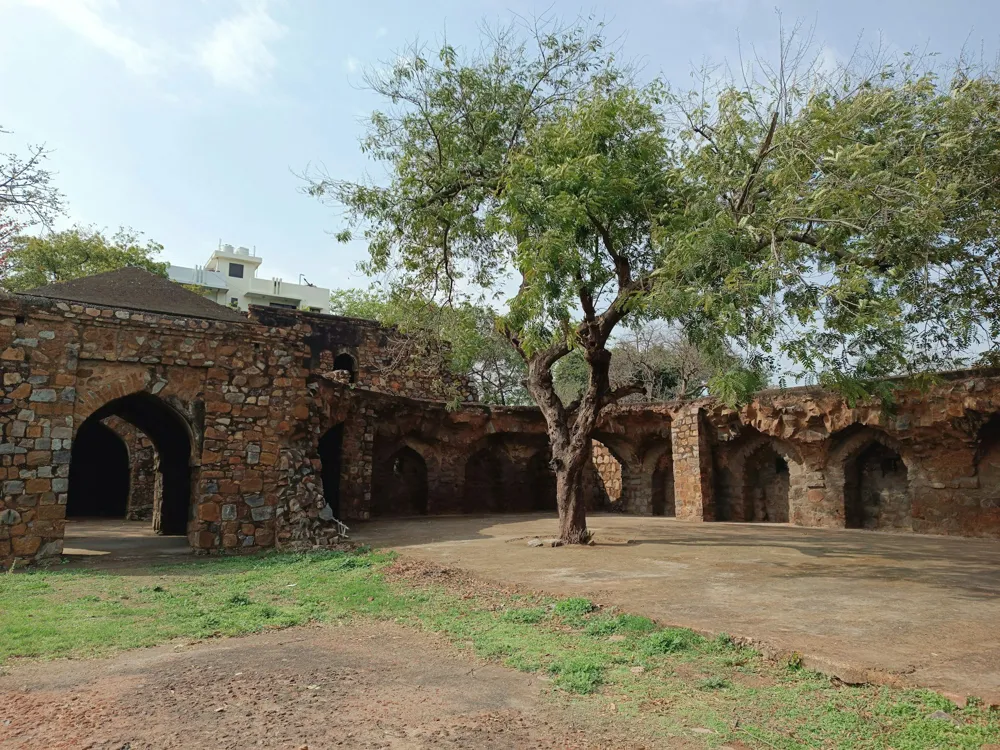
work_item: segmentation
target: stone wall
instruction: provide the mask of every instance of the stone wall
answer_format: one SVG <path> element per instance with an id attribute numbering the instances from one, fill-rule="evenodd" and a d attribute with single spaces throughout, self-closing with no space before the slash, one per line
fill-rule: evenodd
<path id="1" fill-rule="evenodd" d="M 591 490 L 591 497 L 588 502 L 588 509 L 625 510 L 618 504 L 622 494 L 622 465 L 607 447 L 597 441 L 592 441 L 592 458 L 593 472 L 588 472 L 587 483 Z"/>
<path id="2" fill-rule="evenodd" d="M 474 394 L 467 380 L 458 377 L 444 365 L 445 344 L 431 352 L 423 351 L 430 346 L 425 341 L 418 346 L 394 328 L 386 327 L 374 321 L 271 307 L 251 306 L 250 315 L 253 320 L 272 328 L 296 331 L 309 351 L 308 369 L 319 374 L 340 369 L 338 362 L 353 366 L 351 382 L 372 390 L 406 397 L 468 402 L 474 400 Z"/>
<path id="3" fill-rule="evenodd" d="M 147 518 L 162 533 L 185 533 L 195 551 L 210 552 L 327 546 L 339 538 L 338 518 L 352 522 L 382 515 L 555 511 L 555 491 L 544 422 L 535 408 L 442 403 L 462 382 L 446 384 L 447 373 L 420 373 L 412 362 L 397 378 L 385 380 L 383 328 L 369 322 L 290 311 L 257 310 L 247 323 L 206 321 L 15 296 L 0 298 L 0 561 L 60 554 L 78 430 L 99 421 L 121 434 L 130 446 L 130 518 Z M 762 393 L 738 411 L 708 399 L 683 404 L 621 405 L 605 410 L 594 436 L 593 508 L 614 507 L 636 515 L 673 515 L 684 521 L 724 520 L 1000 537 L 1000 371 L 945 374 L 926 391 L 900 389 L 892 409 L 876 403 L 850 405 L 837 395 L 812 388 Z"/>

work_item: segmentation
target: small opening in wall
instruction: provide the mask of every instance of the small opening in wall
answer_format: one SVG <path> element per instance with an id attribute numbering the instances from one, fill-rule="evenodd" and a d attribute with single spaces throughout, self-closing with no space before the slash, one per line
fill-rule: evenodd
<path id="1" fill-rule="evenodd" d="M 26 317 L 23 315 L 16 315 L 15 318 L 15 324 L 19 325 L 23 325 L 26 321 Z"/>
<path id="2" fill-rule="evenodd" d="M 336 356 L 334 360 L 333 367 L 335 371 L 340 370 L 349 371 L 350 375 L 350 382 L 355 382 L 356 378 L 356 364 L 354 359 L 349 353 L 341 353 Z"/>

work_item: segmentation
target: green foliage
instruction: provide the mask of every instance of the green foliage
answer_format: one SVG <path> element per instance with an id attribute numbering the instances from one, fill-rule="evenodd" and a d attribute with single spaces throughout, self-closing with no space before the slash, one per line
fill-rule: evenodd
<path id="1" fill-rule="evenodd" d="M 604 682 L 605 666 L 601 661 L 592 657 L 575 656 L 554 662 L 549 667 L 549 673 L 555 676 L 555 684 L 566 691 L 585 695 L 593 692 Z"/>
<path id="2" fill-rule="evenodd" d="M 580 397 L 586 389 L 590 377 L 589 368 L 583 351 L 579 348 L 571 350 L 569 354 L 557 361 L 552 369 L 555 393 L 565 405 Z"/>
<path id="3" fill-rule="evenodd" d="M 507 610 L 502 614 L 502 619 L 507 622 L 523 624 L 536 624 L 545 619 L 545 611 L 537 607 L 531 608 L 520 608 Z"/>
<path id="4" fill-rule="evenodd" d="M 698 688 L 702 690 L 718 690 L 731 687 L 731 683 L 727 679 L 716 676 L 711 676 L 700 681 L 697 685 Z"/>
<path id="5" fill-rule="evenodd" d="M 703 644 L 705 639 L 689 630 L 676 628 L 668 628 L 650 634 L 639 643 L 639 651 L 648 656 L 675 653 L 691 649 Z"/>
<path id="6" fill-rule="evenodd" d="M 947 77 L 914 56 L 876 60 L 831 74 L 809 64 L 808 48 L 796 53 L 805 64 L 780 76 L 743 77 L 688 95 L 672 95 L 673 107 L 687 126 L 678 133 L 678 159 L 690 189 L 686 211 L 696 220 L 681 234 L 664 232 L 660 239 L 673 247 L 659 276 L 658 303 L 679 315 L 695 341 L 733 341 L 744 358 L 743 373 L 717 374 L 712 389 L 730 400 L 741 400 L 759 381 L 745 372 L 770 370 L 778 356 L 793 364 L 796 373 L 842 390 L 852 399 L 891 396 L 880 383 L 884 377 L 964 364 L 977 346 L 996 350 L 1000 325 L 993 288 L 998 275 L 995 237 L 1000 204 L 994 184 L 1000 171 L 1000 83 L 993 71 L 975 70 L 961 64 Z"/>
<path id="7" fill-rule="evenodd" d="M 555 614 L 559 616 L 569 624 L 576 625 L 580 625 L 583 621 L 583 617 L 596 609 L 595 605 L 590 601 L 584 598 L 575 597 L 562 600 L 556 603 L 554 610 Z"/>
<path id="8" fill-rule="evenodd" d="M 166 275 L 167 264 L 154 259 L 163 250 L 162 246 L 152 241 L 140 245 L 141 235 L 133 230 L 122 228 L 109 238 L 99 231 L 91 228 L 77 227 L 40 237 L 20 236 L 13 239 L 12 248 L 5 258 L 0 285 L 10 291 L 24 291 L 58 281 L 64 281 L 128 267 L 142 268 L 162 276 Z"/>
<path id="9" fill-rule="evenodd" d="M 642 634 L 656 630 L 657 626 L 653 621 L 645 617 L 627 614 L 619 614 L 609 617 L 591 619 L 584 628 L 587 635 L 604 636 L 618 634 Z"/>

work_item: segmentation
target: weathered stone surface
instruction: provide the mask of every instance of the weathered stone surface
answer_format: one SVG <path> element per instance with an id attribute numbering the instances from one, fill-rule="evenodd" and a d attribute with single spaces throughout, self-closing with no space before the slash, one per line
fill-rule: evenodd
<path id="1" fill-rule="evenodd" d="M 178 495 L 189 541 L 199 551 L 314 548 L 336 544 L 342 532 L 336 519 L 363 520 L 378 515 L 555 511 L 554 483 L 544 423 L 537 410 L 470 404 L 449 410 L 440 399 L 469 389 L 446 373 L 430 371 L 417 359 L 395 362 L 387 352 L 393 333 L 372 322 L 275 309 L 255 309 L 247 323 L 200 320 L 12 297 L 0 303 L 0 368 L 3 392 L 0 413 L 0 513 L 18 521 L 5 524 L 13 541 L 2 557 L 35 555 L 61 539 L 65 514 L 74 512 L 70 474 L 75 434 L 89 418 L 102 419 L 128 446 L 128 518 L 163 520 Z M 848 405 L 838 396 L 814 388 L 763 393 L 737 412 L 708 399 L 683 404 L 622 405 L 605 410 L 596 431 L 586 499 L 588 508 L 665 515 L 691 521 L 734 520 L 868 528 L 889 531 L 1000 537 L 1000 371 L 979 371 L 944 376 L 927 391 L 900 389 L 892 414 L 877 404 Z M 158 405 L 147 434 L 132 423 L 153 402 Z"/>

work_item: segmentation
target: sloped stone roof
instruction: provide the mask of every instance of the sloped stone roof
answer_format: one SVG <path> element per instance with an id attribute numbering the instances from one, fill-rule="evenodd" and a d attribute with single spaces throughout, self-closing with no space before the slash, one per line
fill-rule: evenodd
<path id="1" fill-rule="evenodd" d="M 157 313 L 181 317 L 244 323 L 250 322 L 245 314 L 214 302 L 186 289 L 179 284 L 140 268 L 125 268 L 118 270 L 72 280 L 50 284 L 23 292 L 27 296 L 139 311 Z"/>

